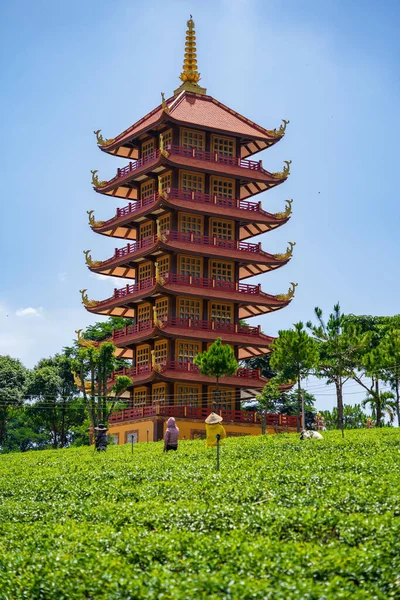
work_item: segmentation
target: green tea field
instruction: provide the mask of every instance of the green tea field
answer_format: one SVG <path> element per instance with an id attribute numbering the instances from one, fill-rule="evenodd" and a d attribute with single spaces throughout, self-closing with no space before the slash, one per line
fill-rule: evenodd
<path id="1" fill-rule="evenodd" d="M 162 454 L 162 443 L 127 446 L 111 446 L 106 454 L 96 454 L 91 447 L 0 456 L 0 600 L 165 599 L 229 599 L 306 600 L 343 599 L 364 600 L 400 598 L 400 429 L 347 432 L 344 441 L 337 432 L 324 433 L 324 440 L 300 441 L 296 435 L 231 438 L 223 442 L 220 472 L 215 471 L 215 449 L 206 449 L 203 441 L 181 441 L 178 453 Z"/>

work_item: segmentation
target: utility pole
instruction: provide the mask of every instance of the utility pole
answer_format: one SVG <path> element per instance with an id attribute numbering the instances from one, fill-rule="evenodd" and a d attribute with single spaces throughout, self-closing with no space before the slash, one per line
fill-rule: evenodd
<path id="1" fill-rule="evenodd" d="M 302 392 L 302 429 L 305 429 L 305 393 L 303 389 Z"/>

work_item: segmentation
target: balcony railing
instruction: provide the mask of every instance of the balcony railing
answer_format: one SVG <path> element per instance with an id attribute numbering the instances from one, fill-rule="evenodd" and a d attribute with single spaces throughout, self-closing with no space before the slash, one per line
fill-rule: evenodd
<path id="1" fill-rule="evenodd" d="M 179 372 L 187 372 L 196 374 L 200 374 L 200 369 L 194 362 L 170 361 L 164 362 L 156 363 L 156 365 L 158 372 L 172 371 Z M 122 369 L 113 373 L 109 381 L 114 381 L 116 376 L 127 376 L 132 378 L 148 374 L 152 372 L 153 368 L 152 364 L 149 362 L 142 365 L 134 367 L 125 367 Z M 260 379 L 260 369 L 239 368 L 236 372 L 235 377 L 256 380 Z"/>
<path id="2" fill-rule="evenodd" d="M 205 236 L 189 233 L 174 231 L 164 231 L 162 234 L 165 242 L 172 241 L 187 243 L 229 250 L 236 250 L 256 254 L 261 253 L 261 243 L 251 243 L 234 240 L 225 239 L 214 236 Z M 101 262 L 101 268 L 117 259 L 134 255 L 136 253 L 156 245 L 159 240 L 158 235 L 152 235 L 140 240 L 132 242 L 121 248 L 116 248 L 113 257 Z M 272 259 L 273 255 L 268 255 Z M 262 254 L 267 255 L 267 253 Z"/>
<path id="3" fill-rule="evenodd" d="M 223 208 L 232 208 L 257 213 L 261 213 L 272 218 L 277 218 L 272 214 L 262 210 L 261 202 L 251 202 L 234 198 L 227 198 L 213 194 L 208 194 L 192 191 L 183 190 L 175 188 L 168 188 L 166 191 L 170 199 L 214 205 Z M 126 207 L 118 208 L 114 217 L 103 223 L 102 227 L 113 223 L 121 218 L 137 212 L 142 209 L 155 204 L 159 198 L 159 192 L 154 192 L 148 197 L 130 202 Z"/>
<path id="4" fill-rule="evenodd" d="M 201 161 L 217 163 L 224 165 L 232 166 L 255 171 L 262 171 L 262 162 L 249 160 L 238 157 L 225 156 L 214 152 L 210 152 L 193 148 L 187 148 L 174 145 L 169 145 L 165 148 L 171 156 L 180 156 Z M 137 160 L 130 162 L 127 166 L 117 169 L 117 175 L 107 183 L 110 184 L 131 174 L 138 170 L 148 166 L 158 160 L 160 156 L 160 150 L 158 149 L 148 155 Z"/>
<path id="5" fill-rule="evenodd" d="M 252 338 L 261 338 L 261 333 L 260 326 L 255 327 L 247 325 L 243 325 L 236 323 L 221 323 L 214 321 L 190 319 L 188 318 L 170 317 L 172 318 L 160 319 L 163 329 L 167 327 L 189 329 L 199 331 L 212 331 L 231 334 L 248 336 Z M 140 322 L 134 325 L 130 325 L 118 330 L 113 330 L 112 340 L 122 340 L 123 338 L 133 336 L 151 330 L 154 326 L 153 321 L 149 320 L 148 321 Z"/>
<path id="6" fill-rule="evenodd" d="M 225 409 L 216 409 L 211 407 L 183 406 L 172 406 L 155 405 L 126 409 L 119 411 L 113 412 L 109 420 L 110 424 L 114 424 L 132 420 L 140 419 L 157 416 L 168 417 L 174 416 L 176 418 L 205 420 L 212 410 L 220 414 L 225 422 L 254 423 L 260 425 L 262 419 L 260 414 L 254 411 L 245 411 Z M 297 416 L 278 414 L 266 414 L 266 423 L 267 427 L 279 429 L 289 428 L 293 429 L 297 427 Z"/>

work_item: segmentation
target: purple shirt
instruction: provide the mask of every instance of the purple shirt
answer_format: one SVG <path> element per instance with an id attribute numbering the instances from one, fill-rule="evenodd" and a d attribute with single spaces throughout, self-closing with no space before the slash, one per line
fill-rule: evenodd
<path id="1" fill-rule="evenodd" d="M 174 427 L 168 427 L 164 436 L 164 448 L 168 445 L 177 445 L 178 443 L 179 434 L 179 430 L 176 426 Z"/>

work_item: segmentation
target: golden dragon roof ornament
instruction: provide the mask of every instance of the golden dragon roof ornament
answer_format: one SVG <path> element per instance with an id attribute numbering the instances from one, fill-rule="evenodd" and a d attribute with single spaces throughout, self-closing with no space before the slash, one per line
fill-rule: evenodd
<path id="1" fill-rule="evenodd" d="M 107 181 L 100 181 L 97 174 L 98 172 L 98 170 L 91 170 L 92 178 L 91 182 L 93 186 L 98 187 L 102 187 L 106 185 L 107 183 Z"/>
<path id="2" fill-rule="evenodd" d="M 274 215 L 276 218 L 281 219 L 289 217 L 292 213 L 292 207 L 293 199 L 292 199 L 284 201 L 286 202 L 286 204 L 285 211 L 276 213 Z"/>
<path id="3" fill-rule="evenodd" d="M 87 340 L 82 334 L 82 329 L 78 329 L 80 330 L 74 330 L 77 335 L 77 340 L 76 340 L 79 346 L 84 347 L 97 346 L 98 342 L 91 340 Z"/>
<path id="4" fill-rule="evenodd" d="M 104 146 L 112 143 L 113 141 L 114 143 L 114 138 L 105 139 L 101 134 L 101 129 L 97 130 L 96 129 L 93 133 L 96 135 L 97 143 L 100 146 Z"/>
<path id="5" fill-rule="evenodd" d="M 289 259 L 292 255 L 293 253 L 293 249 L 296 244 L 296 242 L 288 242 L 289 246 L 287 248 L 285 253 L 281 254 L 274 254 L 274 258 L 278 260 L 285 260 Z"/>
<path id="6" fill-rule="evenodd" d="M 89 225 L 92 227 L 99 227 L 103 225 L 104 223 L 104 221 L 96 221 L 94 215 L 94 210 L 89 210 L 91 211 L 86 211 L 89 217 Z"/>
<path id="7" fill-rule="evenodd" d="M 81 293 L 81 298 L 82 304 L 86 307 L 92 307 L 96 306 L 99 302 L 95 300 L 89 300 L 88 297 L 87 293 L 87 289 L 83 289 L 78 291 Z"/>
<path id="8" fill-rule="evenodd" d="M 298 283 L 291 282 L 291 286 L 286 294 L 280 294 L 276 295 L 276 297 L 278 300 L 287 301 L 293 298 L 294 296 L 295 290 L 298 285 Z"/>
<path id="9" fill-rule="evenodd" d="M 206 89 L 199 86 L 198 83 L 200 80 L 200 74 L 197 67 L 196 39 L 195 30 L 195 25 L 191 14 L 190 18 L 187 22 L 187 26 L 184 58 L 183 67 L 180 77 L 182 84 L 174 92 L 175 96 L 184 90 L 201 94 L 206 94 Z"/>
<path id="10" fill-rule="evenodd" d="M 167 114 L 169 114 L 170 110 L 166 102 L 164 92 L 161 92 L 161 101 L 162 111 L 166 113 Z"/>
<path id="11" fill-rule="evenodd" d="M 287 125 L 290 123 L 290 120 L 281 119 L 283 124 L 280 125 L 279 129 L 270 130 L 269 132 L 270 134 L 271 135 L 275 137 L 280 137 L 284 135 L 286 130 Z"/>
<path id="12" fill-rule="evenodd" d="M 97 267 L 102 264 L 102 261 L 93 261 L 90 252 L 92 251 L 90 250 L 85 250 L 87 251 L 83 251 L 83 252 L 85 256 L 86 265 L 90 267 Z"/>
<path id="13" fill-rule="evenodd" d="M 289 176 L 290 172 L 290 166 L 292 162 L 291 160 L 289 161 L 284 160 L 285 165 L 282 171 L 273 173 L 271 174 L 276 178 L 280 178 L 278 179 L 286 178 Z"/>

